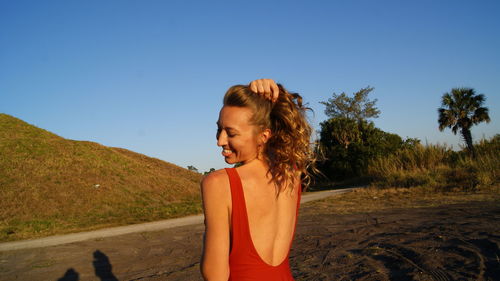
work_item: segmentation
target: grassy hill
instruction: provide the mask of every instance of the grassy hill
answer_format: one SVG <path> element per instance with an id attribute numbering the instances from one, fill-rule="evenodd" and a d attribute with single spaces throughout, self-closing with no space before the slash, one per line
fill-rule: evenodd
<path id="1" fill-rule="evenodd" d="M 0 241 L 14 240 L 135 223 L 175 217 L 201 212 L 199 192 L 199 183 L 201 175 L 169 163 L 124 149 L 104 146 L 94 142 L 68 140 L 16 118 L 5 114 L 0 115 Z"/>

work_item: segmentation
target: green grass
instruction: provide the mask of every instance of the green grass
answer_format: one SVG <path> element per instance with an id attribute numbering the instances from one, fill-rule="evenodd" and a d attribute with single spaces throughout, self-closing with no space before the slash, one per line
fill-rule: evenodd
<path id="1" fill-rule="evenodd" d="M 199 194 L 199 183 L 201 175 L 169 163 L 124 149 L 104 146 L 93 142 L 68 140 L 38 128 L 6 114 L 0 114 L 0 193 L 0 241 L 6 241 L 40 237 L 50 235 L 177 217 L 201 212 L 201 202 Z"/>

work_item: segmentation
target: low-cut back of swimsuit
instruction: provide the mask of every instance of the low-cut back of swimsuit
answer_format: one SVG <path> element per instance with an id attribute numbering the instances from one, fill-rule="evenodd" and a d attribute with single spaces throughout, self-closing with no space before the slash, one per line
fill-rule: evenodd
<path id="1" fill-rule="evenodd" d="M 229 281 L 293 281 L 289 263 L 289 251 L 285 258 L 280 264 L 275 266 L 268 264 L 259 256 L 251 238 L 249 226 L 248 217 L 241 180 L 235 168 L 225 168 L 229 177 L 232 200 L 232 208 L 231 223 L 232 227 L 231 236 L 231 249 L 229 258 L 230 274 Z M 301 191 L 299 186 L 296 211 L 296 217 L 292 240 L 295 233 L 295 228 L 297 223 L 299 204 L 300 206 Z"/>

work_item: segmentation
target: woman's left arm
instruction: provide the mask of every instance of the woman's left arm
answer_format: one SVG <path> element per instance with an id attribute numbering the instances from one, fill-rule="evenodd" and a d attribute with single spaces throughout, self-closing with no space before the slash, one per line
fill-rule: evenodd
<path id="1" fill-rule="evenodd" d="M 205 220 L 205 231 L 203 253 L 201 264 L 201 271 L 204 279 L 208 281 L 227 281 L 229 277 L 229 257 L 230 245 L 229 220 L 230 218 L 229 213 L 228 202 L 230 202 L 230 190 L 228 184 L 227 176 L 224 170 L 220 170 L 211 173 L 202 180 L 201 187 Z"/>

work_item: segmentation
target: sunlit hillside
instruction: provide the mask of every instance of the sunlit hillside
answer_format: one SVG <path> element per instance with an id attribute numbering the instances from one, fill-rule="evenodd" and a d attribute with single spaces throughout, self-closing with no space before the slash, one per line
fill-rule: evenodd
<path id="1" fill-rule="evenodd" d="M 5 114 L 0 115 L 0 241 L 10 240 L 83 230 L 155 220 L 200 212 L 199 183 L 201 175 L 169 163 L 124 149 L 104 146 L 94 142 L 68 140 L 16 118 Z"/>

